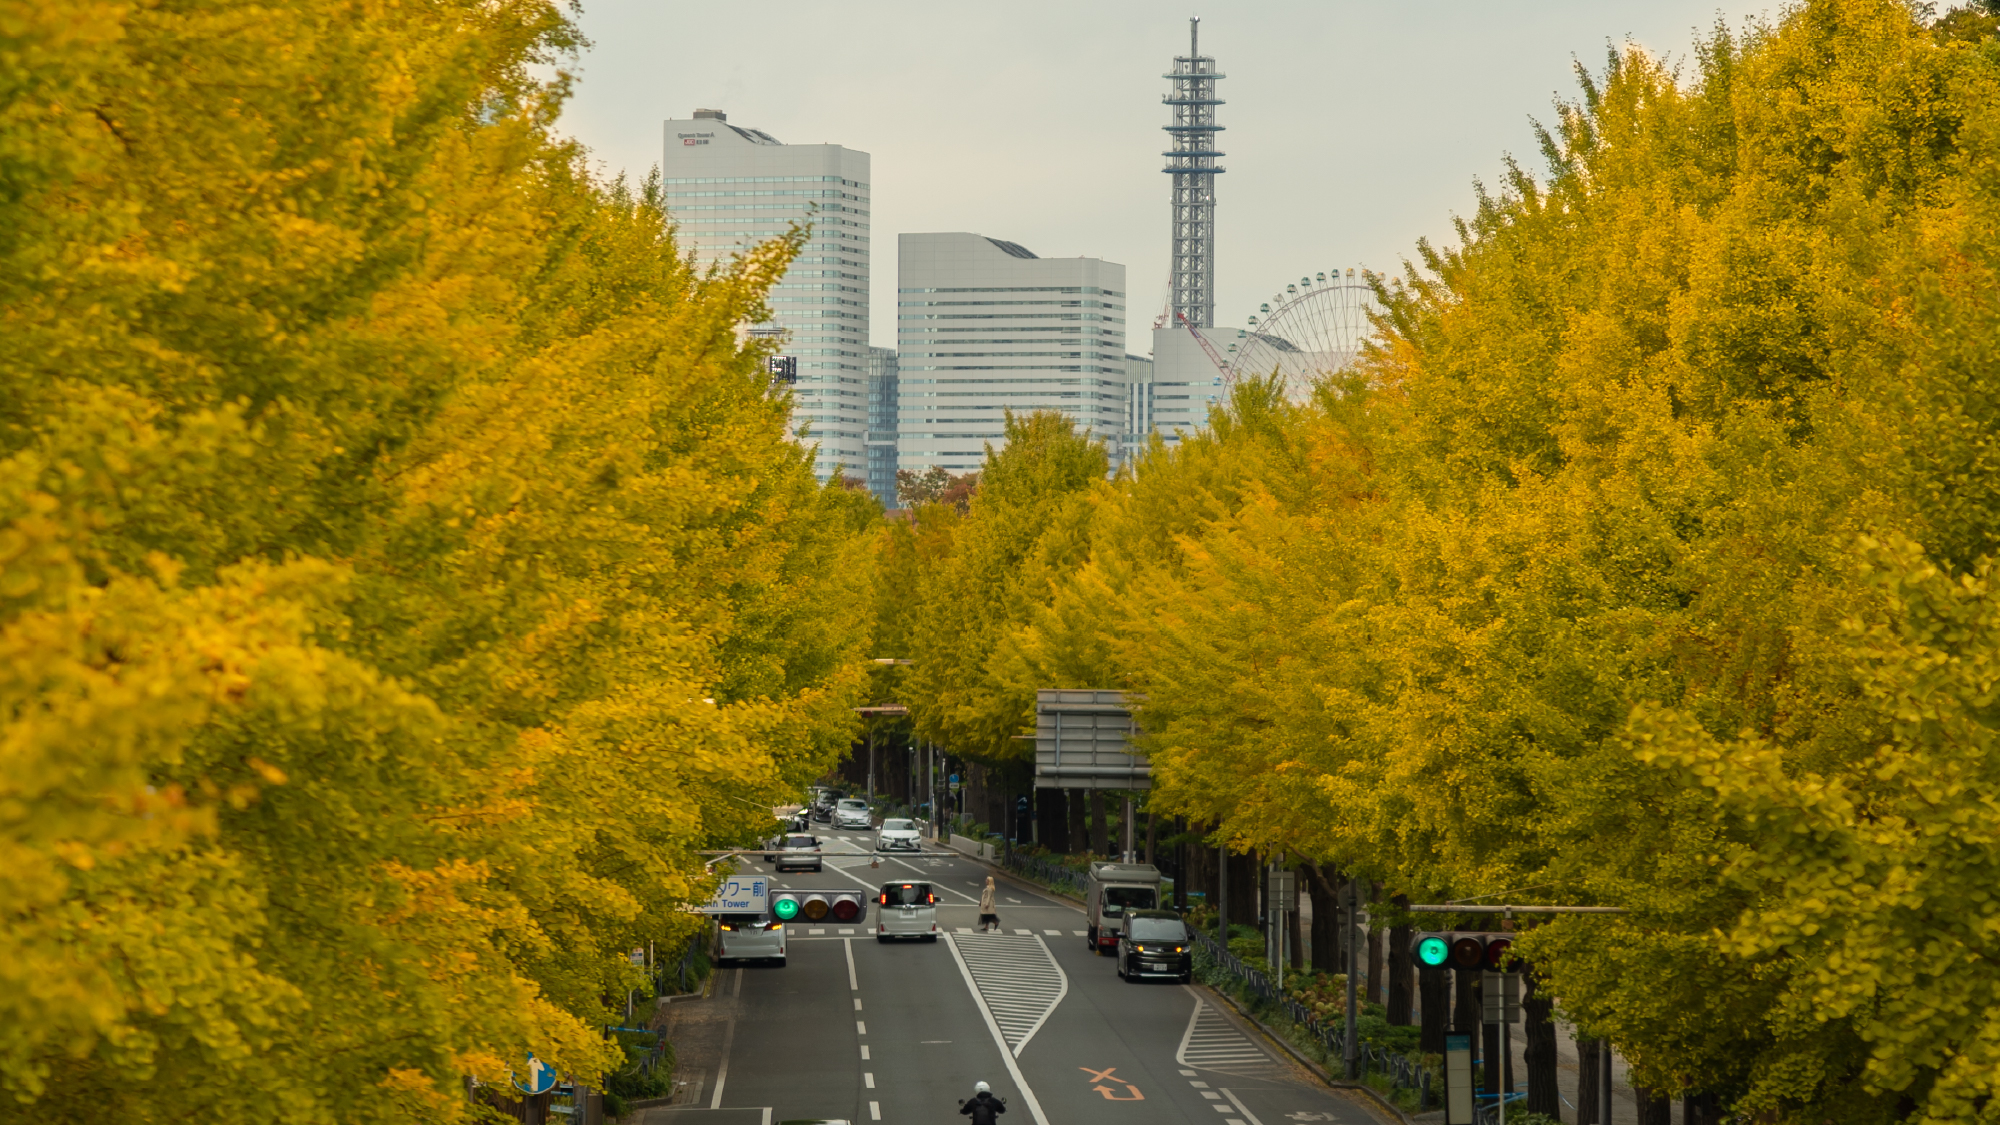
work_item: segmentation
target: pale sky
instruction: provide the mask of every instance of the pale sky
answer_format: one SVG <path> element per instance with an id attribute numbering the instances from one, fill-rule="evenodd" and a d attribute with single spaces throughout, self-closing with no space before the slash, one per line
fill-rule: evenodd
<path id="1" fill-rule="evenodd" d="M 962 230 L 1018 242 L 1043 257 L 1095 256 L 1127 266 L 1129 351 L 1147 352 L 1151 319 L 1164 307 L 1168 251 L 1167 107 L 1161 105 L 1172 55 L 1187 52 L 1187 16 L 1201 15 L 1201 47 L 1223 70 L 1217 248 L 1218 326 L 1234 328 L 1283 285 L 1307 273 L 1351 266 L 1395 271 L 1421 236 L 1449 243 L 1451 215 L 1471 212 L 1475 178 L 1495 186 L 1506 153 L 1540 170 L 1530 119 L 1552 121 L 1552 100 L 1574 95 L 1573 61 L 1601 69 L 1608 45 L 1629 40 L 1670 59 L 1688 60 L 1697 33 L 1778 10 L 1773 4 L 1707 0 L 1437 0 L 1430 2 L 1271 0 L 1179 5 L 1138 0 L 1008 0 L 1004 3 L 584 0 L 581 25 L 592 42 L 562 124 L 609 170 L 641 177 L 660 160 L 661 122 L 707 106 L 789 143 L 835 143 L 872 153 L 872 335 L 876 345 L 895 346 L 896 234 Z"/>

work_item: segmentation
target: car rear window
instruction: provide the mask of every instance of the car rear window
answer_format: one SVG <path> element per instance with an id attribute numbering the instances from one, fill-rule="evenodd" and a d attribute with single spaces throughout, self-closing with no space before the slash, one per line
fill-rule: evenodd
<path id="1" fill-rule="evenodd" d="M 881 900 L 884 905 L 896 906 L 905 905 L 929 905 L 932 900 L 932 887 L 927 882 L 884 884 L 881 889 Z"/>
<path id="2" fill-rule="evenodd" d="M 844 799 L 839 802 L 839 807 L 848 810 L 865 810 L 867 806 L 865 801 L 857 799 Z"/>
<path id="3" fill-rule="evenodd" d="M 1189 940 L 1186 929 L 1180 920 L 1143 917 L 1132 919 L 1129 926 L 1131 937 L 1138 941 L 1184 942 Z"/>
<path id="4" fill-rule="evenodd" d="M 812 848 L 817 847 L 819 842 L 816 837 L 805 835 L 795 835 L 786 837 L 784 846 L 790 848 Z"/>
<path id="5" fill-rule="evenodd" d="M 1148 887 L 1110 887 L 1103 890 L 1104 908 L 1107 913 L 1120 913 L 1128 909 L 1151 909 L 1156 906 L 1155 889 Z"/>
<path id="6" fill-rule="evenodd" d="M 885 820 L 882 826 L 883 831 L 914 831 L 914 821 L 903 819 Z"/>

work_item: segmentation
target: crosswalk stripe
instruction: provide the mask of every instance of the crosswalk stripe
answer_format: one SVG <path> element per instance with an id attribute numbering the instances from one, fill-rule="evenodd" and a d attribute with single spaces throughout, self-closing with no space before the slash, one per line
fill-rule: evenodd
<path id="1" fill-rule="evenodd" d="M 970 974 L 982 1000 L 998 1026 L 1009 1050 L 1017 1057 L 1067 994 L 1068 980 L 1044 942 L 1027 930 L 1026 937 L 993 933 L 963 938 L 947 935 Z"/>
<path id="2" fill-rule="evenodd" d="M 1226 1067 L 1269 1063 L 1269 1056 L 1225 1018 L 1222 1013 L 1198 999 L 1176 1056 L 1180 1065 L 1196 1067 Z"/>

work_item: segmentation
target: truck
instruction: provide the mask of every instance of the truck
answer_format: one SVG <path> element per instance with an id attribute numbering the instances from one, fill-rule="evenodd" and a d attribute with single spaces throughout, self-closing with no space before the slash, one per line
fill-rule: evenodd
<path id="1" fill-rule="evenodd" d="M 1089 948 L 1101 955 L 1116 955 L 1124 917 L 1128 911 L 1158 908 L 1162 875 L 1152 864 L 1135 864 L 1101 860 L 1090 865 L 1086 897 L 1088 921 L 1087 937 Z"/>

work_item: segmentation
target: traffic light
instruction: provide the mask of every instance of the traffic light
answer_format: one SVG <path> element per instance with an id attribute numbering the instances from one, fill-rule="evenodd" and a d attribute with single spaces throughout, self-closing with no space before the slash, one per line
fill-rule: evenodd
<path id="1" fill-rule="evenodd" d="M 1506 969 L 1514 936 L 1505 934 L 1450 932 L 1425 932 L 1414 935 L 1411 950 L 1411 959 L 1419 968 L 1498 972 Z"/>
<path id="2" fill-rule="evenodd" d="M 1450 941 L 1444 934 L 1418 934 L 1412 946 L 1412 960 L 1418 967 L 1434 969 L 1447 967 L 1450 953 Z"/>
<path id="3" fill-rule="evenodd" d="M 843 924 L 856 923 L 866 915 L 866 898 L 861 890 L 820 891 L 816 890 L 776 890 L 771 893 L 771 913 L 781 922 L 800 920 L 808 922 L 823 922 L 829 920 Z"/>

